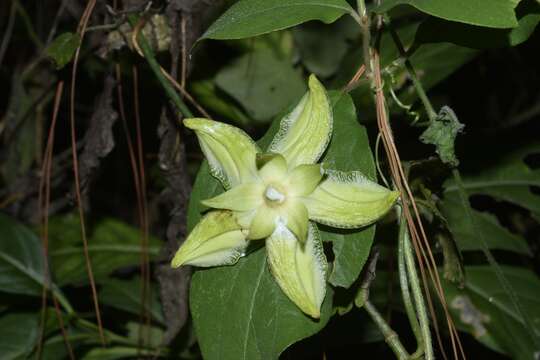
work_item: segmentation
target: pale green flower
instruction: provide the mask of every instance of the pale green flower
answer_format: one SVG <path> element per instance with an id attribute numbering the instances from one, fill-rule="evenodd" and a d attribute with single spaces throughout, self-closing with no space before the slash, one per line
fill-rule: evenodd
<path id="1" fill-rule="evenodd" d="M 227 191 L 202 203 L 210 208 L 219 209 L 209 212 L 193 230 L 172 260 L 172 267 L 184 265 L 206 266 L 233 265 L 243 255 L 250 240 L 265 239 L 269 267 L 281 289 L 302 311 L 315 318 L 320 317 L 320 307 L 325 297 L 327 264 L 318 230 L 313 221 L 339 228 L 357 228 L 373 223 L 390 209 L 398 197 L 398 193 L 387 189 L 367 179 L 359 172 L 343 172 L 325 169 L 317 162 L 327 147 L 332 133 L 332 110 L 326 91 L 320 82 L 312 75 L 309 80 L 309 90 L 290 114 L 282 118 L 279 130 L 266 152 L 262 152 L 254 141 L 240 129 L 223 123 L 197 118 L 184 120 L 184 125 L 196 132 L 202 149 L 209 163 L 212 175 L 219 179 Z"/>

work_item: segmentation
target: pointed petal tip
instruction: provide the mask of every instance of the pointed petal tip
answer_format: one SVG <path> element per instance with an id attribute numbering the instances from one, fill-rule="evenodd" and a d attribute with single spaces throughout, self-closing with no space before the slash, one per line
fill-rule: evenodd
<path id="1" fill-rule="evenodd" d="M 318 79 L 315 74 L 310 74 L 308 82 L 308 87 L 309 85 L 310 90 L 313 90 L 313 88 L 322 86 L 321 82 Z"/>
<path id="2" fill-rule="evenodd" d="M 200 129 L 204 126 L 202 125 L 207 125 L 212 122 L 214 122 L 215 121 L 204 118 L 187 118 L 183 120 L 183 122 L 184 126 L 192 130 L 196 130 Z"/>
<path id="3" fill-rule="evenodd" d="M 184 253 L 180 251 L 183 250 L 180 248 L 175 255 L 171 261 L 171 267 L 174 268 L 178 268 L 184 265 L 185 265 L 186 261 L 185 254 L 182 254 Z"/>

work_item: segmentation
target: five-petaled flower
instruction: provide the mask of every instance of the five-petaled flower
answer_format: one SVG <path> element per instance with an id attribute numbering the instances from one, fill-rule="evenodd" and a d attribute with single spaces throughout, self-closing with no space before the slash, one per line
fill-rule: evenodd
<path id="1" fill-rule="evenodd" d="M 294 109 L 282 119 L 277 134 L 264 153 L 253 140 L 241 130 L 227 124 L 199 118 L 185 119 L 183 124 L 196 132 L 201 147 L 208 161 L 212 175 L 221 181 L 227 192 L 201 202 L 212 209 L 195 227 L 172 260 L 172 266 L 191 265 L 204 267 L 235 264 L 244 254 L 249 241 L 265 239 L 268 262 L 271 272 L 284 293 L 304 312 L 315 318 L 320 317 L 320 308 L 325 296 L 327 265 L 318 229 L 312 221 L 338 228 L 358 228 L 373 223 L 390 209 L 398 197 L 398 193 L 387 189 L 367 179 L 358 171 L 348 173 L 327 169 L 317 163 L 330 142 L 333 124 L 332 109 L 326 91 L 313 74 L 309 80 L 309 90 Z"/>

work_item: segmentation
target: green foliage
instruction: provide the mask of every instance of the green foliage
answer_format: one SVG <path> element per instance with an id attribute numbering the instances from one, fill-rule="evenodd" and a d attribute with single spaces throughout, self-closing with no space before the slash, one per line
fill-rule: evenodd
<path id="1" fill-rule="evenodd" d="M 45 50 L 48 57 L 50 57 L 55 63 L 57 69 L 61 69 L 70 62 L 75 54 L 76 50 L 79 46 L 81 42 L 81 39 L 79 35 L 71 32 L 67 32 L 58 36 Z"/>
<path id="2" fill-rule="evenodd" d="M 152 321 L 156 321 L 160 324 L 164 324 L 164 320 L 161 305 L 158 296 L 158 290 L 153 284 L 146 291 L 144 304 L 142 298 L 142 279 L 139 277 L 135 277 L 130 280 L 109 279 L 104 282 L 99 293 L 99 297 L 100 303 L 108 305 L 114 308 L 120 309 L 135 315 L 140 315 L 142 311 L 151 315 Z"/>
<path id="3" fill-rule="evenodd" d="M 456 21 L 468 24 L 496 28 L 512 28 L 517 26 L 517 22 L 514 9 L 518 2 L 514 0 L 477 0 L 475 1 L 461 0 L 448 1 L 444 0 L 386 0 L 374 10 L 381 13 L 388 11 L 398 5 L 404 4 L 412 6 L 425 13 L 451 21 Z"/>
<path id="4" fill-rule="evenodd" d="M 103 219 L 96 224 L 88 239 L 88 250 L 92 263 L 94 276 L 97 282 L 105 280 L 108 275 L 117 269 L 131 265 L 139 265 L 142 251 L 141 244 L 141 231 L 115 219 Z M 56 280 L 60 285 L 71 284 L 86 284 L 88 280 L 78 217 L 72 214 L 61 217 L 52 218 L 50 222 L 50 249 L 49 253 Z M 148 245 L 148 253 L 152 259 L 159 253 L 160 241 L 150 235 Z"/>
<path id="5" fill-rule="evenodd" d="M 22 294 L 36 296 L 40 296 L 44 285 L 49 276 L 45 273 L 44 256 L 40 241 L 36 235 L 26 227 L 7 216 L 0 213 L 0 291 L 17 294 Z"/>
<path id="6" fill-rule="evenodd" d="M 495 249 L 511 251 L 527 255 L 531 254 L 528 244 L 523 238 L 512 233 L 505 228 L 501 226 L 496 217 L 488 213 L 473 210 L 472 214 L 475 218 L 475 223 L 481 232 L 485 234 L 485 238 L 490 249 Z M 442 204 L 442 209 L 453 235 L 461 251 L 476 250 L 481 250 L 482 248 L 475 234 L 467 225 L 466 220 L 463 215 L 463 206 L 457 193 L 447 193 Z"/>
<path id="7" fill-rule="evenodd" d="M 38 324 L 38 317 L 36 313 L 21 313 L 14 312 L 0 315 L 0 352 L 2 360 L 8 360 L 23 359 L 30 355 L 35 344 L 39 333 Z"/>
<path id="8" fill-rule="evenodd" d="M 516 10 L 516 14 L 518 22 L 518 26 L 508 29 L 496 29 L 464 24 L 435 18 L 429 18 L 420 25 L 418 32 L 416 36 L 416 40 L 421 43 L 440 42 L 450 42 L 462 46 L 481 49 L 513 46 L 517 46 L 525 41 L 532 35 L 540 20 L 540 4 L 533 0 L 521 0 Z"/>
<path id="9" fill-rule="evenodd" d="M 313 22 L 309 22 L 303 25 L 293 28 L 292 32 L 302 62 L 308 71 L 317 75 L 321 78 L 327 78 L 339 71 L 340 63 L 347 53 L 351 46 L 351 43 L 358 37 L 360 30 L 357 23 L 350 17 L 343 17 L 329 25 Z"/>
<path id="10" fill-rule="evenodd" d="M 321 310 L 321 319 L 316 321 L 303 314 L 283 293 L 268 270 L 265 249 L 261 248 L 241 259 L 235 266 L 197 271 L 193 277 L 190 300 L 193 319 L 203 357 L 210 359 L 223 357 L 233 359 L 256 359 L 277 358 L 282 351 L 294 342 L 314 334 L 321 330 L 329 319 L 331 312 L 332 289 L 328 289 L 325 301 Z"/>
<path id="11" fill-rule="evenodd" d="M 257 121 L 269 121 L 281 111 L 296 102 L 306 91 L 305 83 L 299 72 L 295 70 L 289 60 L 279 58 L 269 49 L 260 49 L 244 55 L 229 65 L 224 67 L 216 76 L 215 81 L 216 85 L 226 93 L 236 100 L 246 109 L 248 116 Z"/>
<path id="12" fill-rule="evenodd" d="M 513 359 L 531 359 L 538 350 L 531 340 L 531 335 L 534 337 L 540 335 L 540 328 L 538 321 L 534 321 L 536 334 L 529 334 L 513 304 L 506 293 L 501 291 L 498 281 L 493 269 L 488 266 L 466 266 L 467 281 L 464 289 L 460 290 L 446 282 L 444 287 L 448 298 L 449 307 L 458 323 L 460 329 L 471 334 L 479 341 L 496 351 L 502 352 L 508 355 Z M 531 319 L 540 319 L 540 280 L 531 270 L 515 267 L 501 266 L 502 272 L 512 285 L 521 304 Z"/>
<path id="13" fill-rule="evenodd" d="M 539 220 L 540 218 L 540 195 L 533 193 L 531 187 L 536 186 L 540 186 L 540 169 L 533 169 L 524 162 L 527 156 L 540 153 L 540 144 L 533 143 L 527 146 L 503 155 L 494 159 L 485 155 L 484 162 L 487 165 L 481 170 L 464 176 L 463 183 L 465 189 L 469 195 L 488 195 L 500 201 L 506 201 L 522 207 L 530 211 L 532 216 Z M 456 193 L 458 189 L 456 183 L 452 180 L 448 180 L 445 184 L 445 193 Z"/>
<path id="14" fill-rule="evenodd" d="M 323 2 L 311 0 L 240 0 L 232 6 L 212 24 L 200 39 L 237 39 L 255 36 L 297 25 L 310 20 L 319 20 L 329 24 L 352 10 L 345 0 L 328 0 Z"/>

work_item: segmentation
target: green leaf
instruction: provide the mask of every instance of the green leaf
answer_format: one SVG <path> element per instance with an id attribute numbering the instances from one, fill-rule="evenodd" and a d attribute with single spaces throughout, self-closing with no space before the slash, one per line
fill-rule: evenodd
<path id="1" fill-rule="evenodd" d="M 232 6 L 212 24 L 200 39 L 237 39 L 250 37 L 294 26 L 312 20 L 319 20 L 329 24 L 344 14 L 353 11 L 345 0 L 327 0 L 323 1 L 315 0 L 240 0 Z"/>
<path id="2" fill-rule="evenodd" d="M 321 319 L 316 321 L 304 314 L 285 296 L 268 270 L 264 247 L 243 258 L 233 267 L 222 267 L 198 271 L 193 276 L 190 297 L 191 311 L 202 354 L 205 359 L 277 359 L 280 353 L 292 343 L 316 333 L 324 327 L 331 314 L 332 290 L 327 288 L 327 294 L 321 310 Z"/>
<path id="3" fill-rule="evenodd" d="M 489 249 L 507 250 L 527 255 L 532 255 L 525 239 L 512 233 L 500 225 L 496 217 L 490 214 L 473 210 L 474 221 L 478 228 L 483 234 Z M 463 206 L 460 198 L 457 193 L 447 193 L 442 203 L 442 210 L 450 228 L 450 230 L 460 250 L 464 251 L 473 250 L 482 250 L 481 244 L 478 240 L 475 232 L 469 227 L 467 219 L 463 216 L 464 212 Z"/>
<path id="4" fill-rule="evenodd" d="M 330 25 L 325 25 L 320 23 L 310 22 L 294 28 L 292 32 L 302 61 L 308 71 L 315 74 L 321 78 L 329 77 L 338 71 L 341 61 L 358 36 L 360 31 L 358 24 L 350 17 L 344 17 Z"/>
<path id="5" fill-rule="evenodd" d="M 519 314 L 506 294 L 500 290 L 500 285 L 492 268 L 488 266 L 466 266 L 467 281 L 464 289 L 460 290 L 446 281 L 443 284 L 450 310 L 459 328 L 464 331 L 471 333 L 476 339 L 494 350 L 505 353 L 513 359 L 532 359 L 538 350 L 532 341 L 531 336 L 540 336 L 540 281 L 534 272 L 521 268 L 506 266 L 500 266 L 504 275 L 512 285 L 521 304 L 535 326 L 536 334 L 528 334 Z"/>
<path id="6" fill-rule="evenodd" d="M 44 273 L 44 262 L 45 256 L 42 249 L 41 243 L 37 236 L 30 230 L 6 215 L 0 214 L 0 291 L 17 294 L 22 294 L 36 296 L 40 296 L 42 292 L 43 286 L 47 278 Z"/>
<path id="7" fill-rule="evenodd" d="M 454 167 L 458 166 L 459 162 L 455 154 L 454 143 L 457 136 L 463 129 L 464 125 L 460 123 L 457 117 L 451 108 L 444 106 L 439 112 L 436 119 L 430 123 L 429 127 L 424 131 L 420 137 L 420 139 L 423 143 L 435 145 L 437 154 L 438 154 L 442 162 L 450 165 Z"/>
<path id="8" fill-rule="evenodd" d="M 48 57 L 50 57 L 55 63 L 57 69 L 60 69 L 70 62 L 74 55 L 76 50 L 81 43 L 81 39 L 79 35 L 69 32 L 67 32 L 60 35 L 47 47 L 45 51 Z"/>
<path id="9" fill-rule="evenodd" d="M 343 171 L 361 170 L 369 180 L 376 180 L 375 165 L 369 144 L 366 128 L 358 124 L 355 108 L 350 95 L 341 95 L 337 92 L 330 92 L 330 97 L 333 105 L 334 127 L 334 133 L 325 156 L 321 160 L 326 166 Z M 369 255 L 375 232 L 375 224 L 359 230 L 341 230 L 319 226 L 323 241 L 332 241 L 334 256 L 334 262 L 329 281 L 333 286 L 349 287 L 357 278 Z"/>
<path id="10" fill-rule="evenodd" d="M 463 176 L 463 184 L 465 189 L 469 195 L 481 194 L 491 196 L 500 201 L 507 201 L 529 210 L 536 219 L 540 221 L 540 195 L 536 194 L 531 191 L 532 186 L 540 187 L 540 169 L 531 169 L 524 161 L 527 156 L 540 153 L 540 144 L 536 143 L 495 158 L 497 162 L 493 162 L 494 158 L 493 152 L 486 154 L 482 160 L 482 164 L 488 164 L 482 170 Z M 445 189 L 445 193 L 458 193 L 458 188 L 454 181 L 449 181 L 444 184 Z"/>
<path id="11" fill-rule="evenodd" d="M 412 6 L 421 11 L 430 15 L 452 21 L 461 22 L 474 25 L 496 28 L 511 28 L 517 26 L 517 22 L 514 9 L 519 1 L 513 0 L 477 0 L 473 1 L 467 0 L 455 0 L 451 1 L 443 0 L 387 0 L 373 10 L 379 13 L 387 12 L 394 7 L 403 4 Z"/>
<path id="12" fill-rule="evenodd" d="M 215 83 L 222 90 L 240 103 L 246 111 L 248 116 L 259 122 L 267 122 L 282 110 L 297 102 L 306 91 L 306 85 L 300 73 L 294 69 L 290 60 L 278 58 L 271 49 L 260 49 L 253 52 L 248 52 L 229 65 L 225 66 L 215 77 Z"/>
<path id="13" fill-rule="evenodd" d="M 420 25 L 416 38 L 417 43 L 450 42 L 462 46 L 479 49 L 506 47 L 511 46 L 516 46 L 524 42 L 533 34 L 535 29 L 540 21 L 540 3 L 533 0 L 522 0 L 516 9 L 516 14 L 518 21 L 517 27 L 510 29 L 497 29 L 481 27 L 434 18 L 429 18 Z"/>
<path id="14" fill-rule="evenodd" d="M 107 218 L 97 223 L 88 239 L 88 249 L 96 281 L 103 281 L 110 273 L 119 268 L 140 263 L 141 250 L 141 234 L 140 230 L 112 218 Z M 49 228 L 51 267 L 60 285 L 71 284 L 85 284 L 88 280 L 83 249 L 83 245 L 80 235 L 80 224 L 77 216 L 72 214 L 61 217 L 51 217 Z M 148 253 L 151 259 L 159 254 L 160 247 L 160 241 L 151 235 L 148 240 Z"/>
<path id="15" fill-rule="evenodd" d="M 30 313 L 20 313 L 12 312 L 0 316 L 0 356 L 2 360 L 6 360 L 25 359 L 31 352 L 37 341 L 39 331 L 38 326 L 38 315 Z"/>
<path id="16" fill-rule="evenodd" d="M 143 306 L 141 299 L 142 290 L 141 277 L 137 276 L 130 280 L 126 280 L 110 279 L 103 283 L 99 293 L 99 299 L 100 303 L 140 316 L 142 306 Z M 152 283 L 147 294 L 149 298 L 145 301 L 144 306 L 145 312 L 151 315 L 152 319 L 164 325 L 162 308 L 158 298 L 158 290 Z"/>

